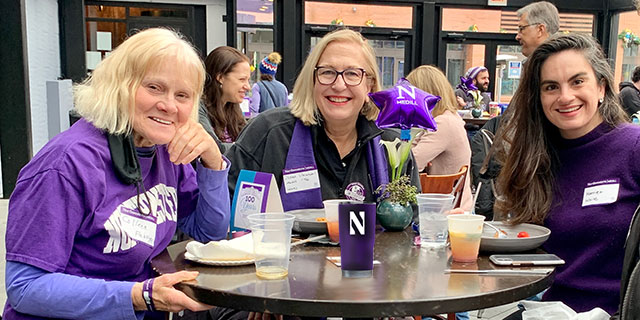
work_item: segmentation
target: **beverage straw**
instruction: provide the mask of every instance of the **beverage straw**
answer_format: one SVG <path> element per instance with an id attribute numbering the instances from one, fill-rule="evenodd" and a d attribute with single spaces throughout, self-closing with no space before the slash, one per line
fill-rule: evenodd
<path id="1" fill-rule="evenodd" d="M 481 189 L 482 183 L 483 182 L 478 182 L 478 187 L 476 188 L 476 192 L 473 198 L 472 205 L 471 214 L 476 214 L 475 211 L 475 207 L 477 199 Z"/>
<path id="2" fill-rule="evenodd" d="M 307 238 L 308 239 L 301 240 L 291 243 L 291 247 L 292 247 L 306 243 L 319 240 L 326 238 L 326 235 L 323 234 L 323 235 L 316 236 Z"/>

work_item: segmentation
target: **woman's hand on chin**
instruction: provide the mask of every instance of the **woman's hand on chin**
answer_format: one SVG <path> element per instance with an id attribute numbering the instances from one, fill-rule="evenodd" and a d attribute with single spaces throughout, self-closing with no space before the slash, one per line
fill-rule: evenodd
<path id="1" fill-rule="evenodd" d="M 220 170 L 223 165 L 222 155 L 217 145 L 214 140 L 204 129 L 201 124 L 190 119 L 176 131 L 177 132 L 168 146 L 168 151 L 172 162 L 176 164 L 188 164 L 199 156 L 203 165 L 209 169 Z"/>

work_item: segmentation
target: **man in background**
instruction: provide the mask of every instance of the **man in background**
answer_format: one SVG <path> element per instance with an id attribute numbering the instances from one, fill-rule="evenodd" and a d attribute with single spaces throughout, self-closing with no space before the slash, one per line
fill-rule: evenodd
<path id="1" fill-rule="evenodd" d="M 640 111 L 640 66 L 636 66 L 633 71 L 631 79 L 632 82 L 621 82 L 619 86 L 620 90 L 620 94 L 619 94 L 623 108 L 630 117 L 637 112 Z"/>
<path id="2" fill-rule="evenodd" d="M 489 88 L 489 71 L 483 66 L 478 66 L 467 69 L 465 76 L 461 77 L 461 83 L 456 87 L 455 94 L 459 107 L 466 109 L 473 107 L 474 97 L 470 91 L 479 90 L 482 97 L 482 102 L 485 106 L 484 109 L 487 109 L 491 100 L 490 93 L 488 92 Z"/>
<path id="3" fill-rule="evenodd" d="M 559 16 L 557 8 L 549 2 L 545 1 L 541 1 L 532 3 L 522 8 L 517 11 L 518 23 L 518 31 L 516 38 L 522 47 L 522 54 L 527 57 L 541 44 L 551 35 L 555 33 L 559 30 Z"/>

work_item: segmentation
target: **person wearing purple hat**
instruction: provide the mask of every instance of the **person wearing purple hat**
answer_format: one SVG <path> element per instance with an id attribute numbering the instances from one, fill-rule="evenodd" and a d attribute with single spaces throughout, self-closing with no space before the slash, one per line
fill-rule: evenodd
<path id="1" fill-rule="evenodd" d="M 481 105 L 484 105 L 484 109 L 487 109 L 491 100 L 490 95 L 488 92 L 489 86 L 489 74 L 488 69 L 483 66 L 470 67 L 463 77 L 461 77 L 461 83 L 457 86 L 455 91 L 456 97 L 459 107 L 466 109 L 473 108 L 475 104 L 474 100 L 479 99 L 481 96 Z M 474 96 L 479 94 L 478 98 Z"/>
<path id="2" fill-rule="evenodd" d="M 285 106 L 289 104 L 288 95 L 288 91 L 285 85 L 274 78 L 277 71 L 278 64 L 281 62 L 281 55 L 277 52 L 272 52 L 260 62 L 259 68 L 261 75 L 260 80 L 253 85 L 252 90 L 252 96 L 250 106 L 251 117 L 254 117 L 259 113 L 276 107 Z"/>

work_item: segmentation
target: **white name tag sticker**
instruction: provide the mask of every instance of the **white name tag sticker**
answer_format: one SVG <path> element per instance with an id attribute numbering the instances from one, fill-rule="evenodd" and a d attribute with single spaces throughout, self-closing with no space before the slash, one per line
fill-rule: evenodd
<path id="1" fill-rule="evenodd" d="M 290 193 L 314 189 L 320 188 L 319 176 L 317 168 L 314 166 L 309 166 L 305 167 L 293 169 L 286 170 L 288 169 L 283 170 L 283 182 L 285 189 L 285 193 Z"/>
<path id="2" fill-rule="evenodd" d="M 604 184 L 587 187 L 584 190 L 582 206 L 583 207 L 594 205 L 598 205 L 607 204 L 613 203 L 617 201 L 619 190 L 619 183 L 615 183 L 613 184 Z"/>
<path id="3" fill-rule="evenodd" d="M 155 239 L 156 235 L 156 223 L 151 221 L 136 217 L 126 214 L 122 213 L 120 216 L 120 221 L 122 230 L 131 238 L 138 241 L 145 243 L 152 247 L 154 246 Z"/>

